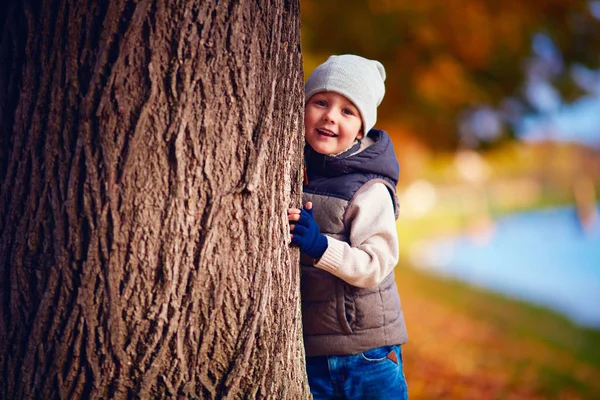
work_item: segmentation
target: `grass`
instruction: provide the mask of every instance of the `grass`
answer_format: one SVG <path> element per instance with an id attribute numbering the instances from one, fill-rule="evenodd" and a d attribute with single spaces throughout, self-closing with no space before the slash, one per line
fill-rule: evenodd
<path id="1" fill-rule="evenodd" d="M 409 342 L 404 348 L 404 360 L 411 398 L 416 399 L 422 398 L 527 399 L 600 399 L 600 331 L 578 326 L 550 310 L 519 301 L 453 280 L 437 277 L 411 267 L 405 263 L 397 267 L 396 277 L 409 331 Z"/>

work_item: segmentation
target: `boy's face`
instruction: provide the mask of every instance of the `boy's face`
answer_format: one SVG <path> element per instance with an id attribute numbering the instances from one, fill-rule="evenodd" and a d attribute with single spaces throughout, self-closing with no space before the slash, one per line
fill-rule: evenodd
<path id="1" fill-rule="evenodd" d="M 327 155 L 333 155 L 338 154 L 348 149 L 356 139 L 360 139 L 363 137 L 362 126 L 362 121 L 357 107 L 350 100 L 337 93 L 328 91 L 318 93 L 312 96 L 307 102 L 305 106 L 305 116 L 304 120 L 305 128 L 305 136 L 307 141 L 312 148 L 319 153 Z"/>

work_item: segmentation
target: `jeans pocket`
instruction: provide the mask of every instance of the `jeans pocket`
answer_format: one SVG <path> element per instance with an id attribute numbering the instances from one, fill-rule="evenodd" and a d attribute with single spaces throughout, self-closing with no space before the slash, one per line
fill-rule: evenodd
<path id="1" fill-rule="evenodd" d="M 363 361 L 370 363 L 376 363 L 383 362 L 387 360 L 393 360 L 389 356 L 390 353 L 395 352 L 395 346 L 384 346 L 368 350 L 360 354 Z M 398 364 L 398 362 L 395 363 Z"/>

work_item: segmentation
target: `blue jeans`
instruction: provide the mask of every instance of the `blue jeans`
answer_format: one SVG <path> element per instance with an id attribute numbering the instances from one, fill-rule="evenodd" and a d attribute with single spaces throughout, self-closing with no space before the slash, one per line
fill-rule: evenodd
<path id="1" fill-rule="evenodd" d="M 324 399 L 408 399 L 407 386 L 403 371 L 401 350 L 400 346 L 385 346 L 366 351 L 355 355 L 331 356 L 321 356 L 307 357 L 306 361 L 307 373 L 311 392 L 315 400 Z"/>

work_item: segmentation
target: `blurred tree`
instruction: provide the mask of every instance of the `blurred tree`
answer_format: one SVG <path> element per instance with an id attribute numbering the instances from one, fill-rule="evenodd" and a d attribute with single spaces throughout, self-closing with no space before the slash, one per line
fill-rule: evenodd
<path id="1" fill-rule="evenodd" d="M 435 148 L 454 148 L 459 145 L 459 122 L 482 107 L 493 107 L 502 121 L 500 137 L 510 135 L 510 123 L 518 113 L 536 110 L 522 90 L 531 73 L 542 73 L 567 101 L 577 98 L 582 92 L 571 77 L 571 66 L 580 64 L 595 68 L 599 67 L 600 23 L 591 13 L 588 1 L 539 0 L 527 1 L 459 0 L 455 1 L 423 0 L 416 2 L 385 0 L 358 0 L 346 2 L 302 0 L 303 41 L 306 73 L 332 54 L 355 53 L 382 61 L 388 72 L 386 97 L 380 109 L 381 121 L 400 130 L 416 136 Z M 534 68 L 527 68 L 532 60 L 532 37 L 542 32 L 556 47 L 558 60 L 538 58 Z M 559 67 L 548 73 L 547 62 Z"/>
<path id="2" fill-rule="evenodd" d="M 72 0 L 15 0 L 2 3 L 0 50 L 0 399 L 243 398 L 308 398 L 299 315 L 298 252 L 288 249 L 289 232 L 284 210 L 300 199 L 302 77 L 298 1 L 238 2 L 160 2 Z"/>

